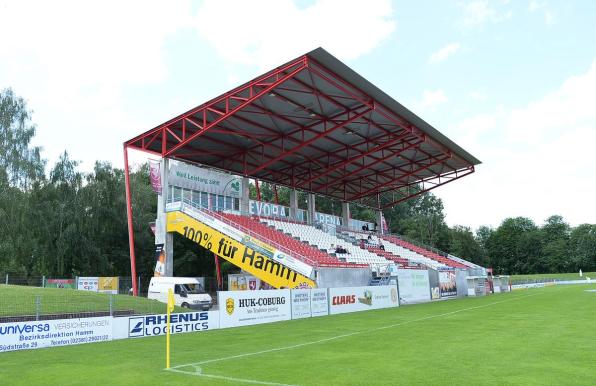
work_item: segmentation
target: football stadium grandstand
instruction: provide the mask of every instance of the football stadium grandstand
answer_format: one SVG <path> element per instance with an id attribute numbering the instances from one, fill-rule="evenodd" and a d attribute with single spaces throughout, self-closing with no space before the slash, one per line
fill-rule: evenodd
<path id="1" fill-rule="evenodd" d="M 382 212 L 386 208 L 472 173 L 480 161 L 324 50 L 318 48 L 158 126 L 124 143 L 131 267 L 133 278 L 136 273 L 128 165 L 128 149 L 135 149 L 158 156 L 160 160 L 151 164 L 152 183 L 159 197 L 155 236 L 159 252 L 155 275 L 173 276 L 173 234 L 177 232 L 197 242 L 198 246 L 212 251 L 216 260 L 223 258 L 274 288 L 369 285 L 405 269 L 427 270 L 438 277 L 439 271 L 461 272 L 461 277 L 486 275 L 485 268 L 389 233 Z M 260 201 L 259 181 L 290 189 L 290 206 L 281 206 L 276 199 L 273 203 Z M 317 212 L 316 196 L 322 196 L 341 202 L 342 216 L 335 216 Z M 375 211 L 375 223 L 350 218 L 350 205 L 362 205 Z M 271 268 L 275 263 L 294 274 L 293 279 L 272 278 Z M 243 246 L 257 254 L 257 264 L 245 255 L 238 257 L 233 252 Z M 299 191 L 307 196 L 306 210 L 298 204 Z M 249 199 L 250 183 L 256 188 L 257 200 Z"/>

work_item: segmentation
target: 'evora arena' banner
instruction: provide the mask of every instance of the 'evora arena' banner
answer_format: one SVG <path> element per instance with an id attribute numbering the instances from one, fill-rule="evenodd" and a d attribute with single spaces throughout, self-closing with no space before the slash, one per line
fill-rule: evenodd
<path id="1" fill-rule="evenodd" d="M 177 232 L 194 241 L 198 244 L 264 281 L 276 288 L 316 288 L 314 281 L 268 257 L 246 245 L 199 221 L 186 214 L 179 211 L 167 213 L 167 232 Z"/>

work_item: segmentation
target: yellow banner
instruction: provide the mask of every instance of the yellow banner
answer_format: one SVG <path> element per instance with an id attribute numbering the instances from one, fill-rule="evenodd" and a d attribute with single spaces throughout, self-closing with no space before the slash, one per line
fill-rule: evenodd
<path id="1" fill-rule="evenodd" d="M 118 293 L 118 286 L 119 278 L 117 277 L 99 277 L 98 280 L 98 291 L 103 292 L 103 291 L 107 292 Z"/>
<path id="2" fill-rule="evenodd" d="M 287 267 L 265 256 L 245 245 L 206 225 L 181 212 L 177 211 L 167 213 L 167 232 L 177 232 L 192 240 L 198 244 L 262 280 L 276 288 L 316 288 L 314 281 Z"/>

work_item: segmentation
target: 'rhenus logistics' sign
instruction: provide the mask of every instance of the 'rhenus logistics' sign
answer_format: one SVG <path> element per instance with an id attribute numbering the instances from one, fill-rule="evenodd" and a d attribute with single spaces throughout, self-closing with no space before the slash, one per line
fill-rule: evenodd
<path id="1" fill-rule="evenodd" d="M 186 163 L 170 160 L 169 167 L 168 184 L 184 188 L 238 198 L 241 197 L 241 177 L 216 171 L 211 169 L 200 168 Z"/>

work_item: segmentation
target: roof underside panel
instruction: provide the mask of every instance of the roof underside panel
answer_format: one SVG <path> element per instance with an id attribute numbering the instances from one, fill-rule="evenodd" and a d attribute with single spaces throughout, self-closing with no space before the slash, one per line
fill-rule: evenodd
<path id="1" fill-rule="evenodd" d="M 403 109 L 429 127 L 420 127 L 380 102 L 374 86 L 367 92 L 354 86 L 350 79 L 338 76 L 334 70 L 352 71 L 322 50 L 318 49 L 171 120 L 127 142 L 127 146 L 181 160 L 210 166 L 238 174 L 308 191 L 346 201 L 354 201 L 374 207 L 390 206 L 407 198 L 473 172 L 478 161 L 409 112 Z M 316 58 L 333 64 L 322 65 Z"/>

